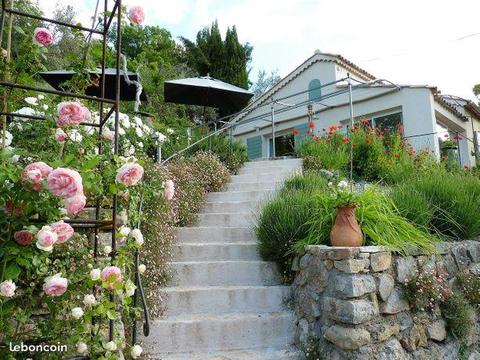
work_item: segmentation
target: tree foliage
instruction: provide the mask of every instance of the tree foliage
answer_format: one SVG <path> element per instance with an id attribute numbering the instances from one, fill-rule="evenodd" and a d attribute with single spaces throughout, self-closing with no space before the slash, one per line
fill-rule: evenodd
<path id="1" fill-rule="evenodd" d="M 249 87 L 249 71 L 248 66 L 251 60 L 251 55 L 253 48 L 249 43 L 241 44 L 238 39 L 237 31 L 235 26 L 227 29 L 225 40 L 223 40 L 220 31 L 217 20 L 209 28 L 207 27 L 199 31 L 195 42 L 183 37 L 180 38 L 184 46 L 187 64 L 198 72 L 202 76 L 209 74 L 213 77 L 246 89 Z"/>

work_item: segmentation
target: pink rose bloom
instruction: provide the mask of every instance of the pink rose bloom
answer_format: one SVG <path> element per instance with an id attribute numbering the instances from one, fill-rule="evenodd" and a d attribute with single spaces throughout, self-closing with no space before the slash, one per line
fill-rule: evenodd
<path id="1" fill-rule="evenodd" d="M 53 41 L 53 37 L 51 33 L 48 29 L 44 28 L 36 28 L 34 32 L 33 39 L 36 43 L 42 46 L 47 46 L 51 45 Z"/>
<path id="2" fill-rule="evenodd" d="M 68 214 L 73 215 L 77 215 L 86 205 L 86 197 L 82 194 L 78 194 L 72 197 L 71 197 L 64 200 L 64 206 L 67 211 Z"/>
<path id="3" fill-rule="evenodd" d="M 53 231 L 52 227 L 48 226 L 43 226 L 41 230 L 37 233 L 37 237 L 36 246 L 40 249 L 48 252 L 52 251 L 53 247 L 53 245 L 57 242 L 58 238 L 57 234 Z"/>
<path id="4" fill-rule="evenodd" d="M 57 105 L 58 118 L 57 118 L 56 122 L 59 127 L 76 126 L 90 118 L 90 113 L 88 109 L 80 103 L 76 102 L 63 102 Z"/>
<path id="5" fill-rule="evenodd" d="M 101 278 L 104 283 L 106 283 L 106 287 L 111 290 L 113 289 L 116 283 L 121 281 L 122 279 L 121 271 L 118 267 L 114 266 L 108 266 L 103 269 L 101 273 Z"/>
<path id="6" fill-rule="evenodd" d="M 167 201 L 169 201 L 173 199 L 175 193 L 175 189 L 174 182 L 171 180 L 167 180 L 165 183 L 165 185 L 164 196 Z"/>
<path id="7" fill-rule="evenodd" d="M 137 184 L 143 177 L 144 171 L 143 167 L 135 163 L 125 163 L 118 171 L 116 177 L 117 181 L 127 186 L 133 186 Z"/>
<path id="8" fill-rule="evenodd" d="M 22 231 L 15 232 L 14 237 L 15 240 L 18 244 L 26 246 L 32 244 L 35 234 L 28 230 L 20 230 Z"/>
<path id="9" fill-rule="evenodd" d="M 0 295 L 4 297 L 13 297 L 15 293 L 16 287 L 15 283 L 11 280 L 6 280 L 1 283 L 0 284 Z"/>
<path id="10" fill-rule="evenodd" d="M 70 169 L 64 168 L 57 168 L 51 172 L 48 176 L 47 181 L 50 191 L 55 195 L 62 198 L 70 198 L 83 193 L 82 178 L 78 172 Z"/>
<path id="11" fill-rule="evenodd" d="M 47 277 L 43 286 L 43 291 L 44 291 L 46 295 L 54 297 L 64 294 L 67 289 L 68 284 L 68 280 L 67 279 L 62 277 L 61 274 L 56 274 L 56 275 L 48 277 Z"/>
<path id="12" fill-rule="evenodd" d="M 59 244 L 64 243 L 72 237 L 74 233 L 74 229 L 73 228 L 70 224 L 66 223 L 62 220 L 62 221 L 57 222 L 50 225 L 52 229 L 57 235 L 57 243 Z"/>
<path id="13" fill-rule="evenodd" d="M 60 143 L 62 143 L 66 141 L 67 137 L 67 135 L 62 129 L 58 128 L 57 128 L 55 134 L 55 139 Z"/>
<path id="14" fill-rule="evenodd" d="M 32 170 L 28 170 L 24 171 L 22 178 L 23 180 L 32 184 L 38 184 L 42 179 L 42 175 L 40 170 L 38 169 L 30 169 Z"/>
<path id="15" fill-rule="evenodd" d="M 129 14 L 129 18 L 131 22 L 138 25 L 142 25 L 145 19 L 145 13 L 142 7 L 140 6 L 134 6 L 130 8 Z"/>
<path id="16" fill-rule="evenodd" d="M 28 165 L 25 168 L 22 175 L 22 179 L 27 182 L 34 184 L 38 184 L 43 178 L 48 176 L 51 172 L 53 170 L 50 166 L 43 162 L 36 162 Z"/>

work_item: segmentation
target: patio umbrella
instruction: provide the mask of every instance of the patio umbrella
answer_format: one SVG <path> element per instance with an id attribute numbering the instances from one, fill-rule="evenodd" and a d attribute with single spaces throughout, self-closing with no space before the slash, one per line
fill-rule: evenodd
<path id="1" fill-rule="evenodd" d="M 198 77 L 167 81 L 164 84 L 164 96 L 166 102 L 194 105 L 217 108 L 224 111 L 236 111 L 240 110 L 246 106 L 253 95 L 254 94 L 244 89 L 208 76 L 203 77 Z"/>
<path id="2" fill-rule="evenodd" d="M 62 87 L 66 81 L 71 80 L 75 72 L 66 70 L 56 70 L 54 71 L 40 72 L 39 75 L 50 85 L 57 90 L 64 90 Z M 105 68 L 105 98 L 115 100 L 115 85 L 116 69 L 112 68 Z M 120 100 L 125 101 L 135 101 L 136 89 L 136 85 L 128 85 L 125 79 L 123 70 L 121 70 Z M 101 97 L 101 69 L 97 69 L 89 72 L 93 81 L 99 84 L 97 85 L 91 85 L 85 90 L 85 94 L 91 96 Z M 128 71 L 127 73 L 131 81 L 135 81 L 138 80 L 138 74 Z M 147 100 L 145 92 L 143 90 L 140 98 L 143 102 Z"/>

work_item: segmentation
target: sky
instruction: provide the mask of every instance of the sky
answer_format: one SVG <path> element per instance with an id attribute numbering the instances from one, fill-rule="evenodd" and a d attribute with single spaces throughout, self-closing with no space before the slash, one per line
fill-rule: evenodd
<path id="1" fill-rule="evenodd" d="M 480 81 L 480 23 L 477 18 L 480 11 L 480 0 L 404 0 L 400 1 L 376 0 L 172 0 L 123 0 L 126 5 L 141 5 L 146 11 L 146 24 L 167 28 L 176 39 L 180 36 L 194 39 L 198 30 L 209 25 L 217 19 L 224 34 L 228 26 L 236 25 L 240 41 L 249 43 L 253 46 L 251 79 L 255 80 L 258 70 L 277 70 L 281 76 L 285 76 L 313 54 L 316 49 L 329 53 L 338 53 L 379 78 L 385 78 L 398 84 L 429 85 L 437 86 L 442 93 L 474 99 L 471 88 Z M 62 4 L 72 4 L 77 11 L 79 21 L 86 24 L 94 11 L 96 0 L 62 0 Z M 38 0 L 46 15 L 52 12 L 57 0 Z"/>

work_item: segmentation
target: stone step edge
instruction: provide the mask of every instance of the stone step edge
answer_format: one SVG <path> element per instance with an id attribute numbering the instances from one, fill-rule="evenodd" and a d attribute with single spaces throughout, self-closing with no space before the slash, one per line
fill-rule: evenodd
<path id="1" fill-rule="evenodd" d="M 220 290 L 243 290 L 252 289 L 275 288 L 284 288 L 286 289 L 291 287 L 288 285 L 222 285 L 224 286 L 218 285 L 220 286 L 179 286 L 165 287 L 160 289 L 161 292 L 182 291 L 186 292 L 187 291 L 199 291 Z"/>
<path id="2" fill-rule="evenodd" d="M 190 265 L 197 264 L 227 264 L 246 263 L 258 263 L 269 264 L 273 265 L 276 263 L 272 261 L 254 260 L 207 260 L 205 261 L 175 261 L 169 262 L 167 263 L 171 265 L 178 264 Z"/>
<path id="3" fill-rule="evenodd" d="M 239 241 L 237 242 L 189 242 L 179 243 L 172 245 L 175 247 L 179 247 L 190 246 L 194 247 L 215 246 L 257 246 L 258 243 L 254 241 L 244 242 Z"/>
<path id="4" fill-rule="evenodd" d="M 155 327 L 155 324 L 159 323 L 163 324 L 186 323 L 186 324 L 205 321 L 217 321 L 221 322 L 234 321 L 241 319 L 249 318 L 253 320 L 264 318 L 287 317 L 292 317 L 294 316 L 292 311 L 284 310 L 278 310 L 280 311 L 256 313 L 258 312 L 235 312 L 218 314 L 214 313 L 186 314 L 174 316 L 169 316 L 162 319 L 155 319 L 151 321 L 151 327 Z"/>
<path id="5" fill-rule="evenodd" d="M 257 360 L 262 359 L 272 359 L 279 360 L 278 356 L 282 356 L 281 359 L 285 356 L 289 356 L 288 359 L 295 354 L 295 359 L 301 359 L 302 352 L 293 345 L 287 345 L 282 348 L 277 347 L 273 348 L 257 347 L 246 349 L 227 350 L 223 351 L 219 350 L 210 351 L 192 352 L 158 353 L 163 359 L 168 360 L 170 359 L 175 360 L 182 360 L 186 359 L 191 360 L 235 360 L 239 359 L 242 360 L 253 359 Z"/>

